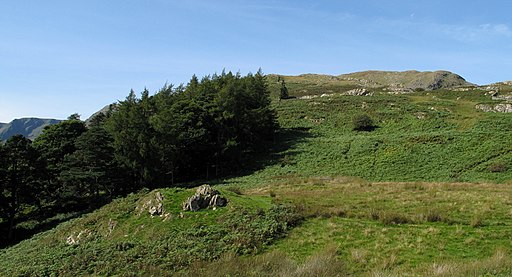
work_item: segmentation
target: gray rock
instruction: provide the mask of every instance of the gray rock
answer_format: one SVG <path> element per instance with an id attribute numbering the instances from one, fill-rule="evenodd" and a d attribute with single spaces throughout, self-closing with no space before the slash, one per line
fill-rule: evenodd
<path id="1" fill-rule="evenodd" d="M 497 104 L 493 106 L 491 105 L 483 104 L 479 104 L 474 107 L 485 112 L 491 112 L 508 113 L 512 113 L 512 104 L 507 103 L 505 104 L 501 103 L 503 104 Z"/>
<path id="2" fill-rule="evenodd" d="M 364 88 L 359 88 L 357 89 L 353 89 L 345 92 L 344 95 L 361 96 L 370 96 L 374 94 L 368 90 Z"/>
<path id="3" fill-rule="evenodd" d="M 150 195 L 142 200 L 142 205 L 139 204 L 136 208 L 137 215 L 141 215 L 143 212 L 147 211 L 151 216 L 156 216 L 161 215 L 164 213 L 163 202 L 164 198 L 162 194 L 158 191 L 157 191 L 152 198 Z"/>
<path id="4" fill-rule="evenodd" d="M 222 207 L 227 205 L 227 198 L 220 196 L 219 192 L 208 185 L 202 185 L 197 189 L 195 194 L 186 200 L 182 205 L 183 210 L 188 211 L 197 211 L 201 209 L 209 208 Z"/>
<path id="5" fill-rule="evenodd" d="M 222 197 L 219 195 L 214 195 L 211 199 L 209 203 L 209 206 L 212 207 L 221 207 L 226 206 L 227 203 L 226 198 Z"/>
<path id="6" fill-rule="evenodd" d="M 204 207 L 203 201 L 200 195 L 196 195 L 196 194 L 192 196 L 185 201 L 182 206 L 184 211 L 197 211 Z"/>

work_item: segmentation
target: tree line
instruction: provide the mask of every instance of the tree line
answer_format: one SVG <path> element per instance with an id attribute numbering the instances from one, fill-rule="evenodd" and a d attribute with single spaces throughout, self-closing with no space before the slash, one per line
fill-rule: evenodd
<path id="1" fill-rule="evenodd" d="M 59 124 L 48 126 L 33 142 L 19 135 L 12 137 L 0 146 L 0 226 L 4 243 L 16 239 L 17 224 L 30 221 L 44 222 L 61 213 L 86 210 L 114 197 L 136 191 L 142 188 L 151 188 L 174 186 L 180 182 L 224 176 L 240 169 L 251 154 L 266 149 L 278 127 L 275 112 L 271 109 L 269 92 L 264 75 L 260 72 L 243 76 L 229 72 L 205 77 L 200 80 L 194 75 L 187 85 L 174 86 L 166 85 L 152 96 L 146 88 L 139 96 L 132 90 L 124 100 L 112 105 L 109 112 L 97 114 L 87 125 L 75 114 Z"/>

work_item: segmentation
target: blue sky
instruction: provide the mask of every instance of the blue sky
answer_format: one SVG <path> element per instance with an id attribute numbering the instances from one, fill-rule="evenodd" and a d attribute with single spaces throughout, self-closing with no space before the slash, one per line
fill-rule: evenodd
<path id="1" fill-rule="evenodd" d="M 239 71 L 243 74 L 257 71 L 260 66 L 265 73 L 291 74 L 312 73 L 339 74 L 365 70 L 450 70 L 477 84 L 485 84 L 512 79 L 512 1 L 397 1 L 340 0 L 336 1 L 264 1 L 185 0 L 181 1 L 161 0 L 62 0 L 22 0 L 16 1 L 0 0 L 0 122 L 8 122 L 15 118 L 25 117 L 64 118 L 75 112 L 81 114 L 84 119 L 107 104 L 124 99 L 131 89 L 142 91 L 145 87 L 154 92 L 167 83 L 178 84 L 187 82 L 193 73 L 201 76 L 225 70 Z"/>

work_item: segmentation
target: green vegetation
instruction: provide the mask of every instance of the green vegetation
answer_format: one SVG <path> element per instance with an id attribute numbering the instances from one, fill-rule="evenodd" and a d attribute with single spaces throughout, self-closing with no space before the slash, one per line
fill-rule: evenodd
<path id="1" fill-rule="evenodd" d="M 209 261 L 220 257 L 223 253 L 246 254 L 259 252 L 267 245 L 281 237 L 301 220 L 289 207 L 281 205 L 272 205 L 269 198 L 243 196 L 227 191 L 221 193 L 230 199 L 230 207 L 196 212 L 181 212 L 181 204 L 185 199 L 193 194 L 193 190 L 177 189 L 165 189 L 160 191 L 164 197 L 165 216 L 150 216 L 147 210 L 142 210 L 143 204 L 156 192 L 133 194 L 117 200 L 92 213 L 65 223 L 54 229 L 36 236 L 0 253 L 0 275 L 6 276 L 29 275 L 80 275 L 84 274 L 138 276 L 144 273 L 151 273 L 159 276 L 170 275 L 197 261 Z"/>
<path id="2" fill-rule="evenodd" d="M 89 274 L 93 275 L 276 276 L 512 276 L 512 211 L 509 196 L 512 192 L 512 122 L 510 114 L 485 113 L 474 108 L 479 103 L 497 103 L 483 87 L 452 90 L 419 91 L 398 95 L 388 95 L 383 87 L 374 87 L 374 96 L 319 95 L 345 92 L 359 85 L 323 75 L 305 75 L 297 77 L 268 76 L 267 81 L 273 102 L 267 111 L 275 111 L 280 128 L 273 137 L 270 153 L 259 151 L 257 145 L 233 142 L 234 138 L 251 138 L 243 123 L 225 134 L 234 134 L 220 144 L 207 144 L 215 149 L 204 160 L 214 163 L 214 167 L 203 164 L 198 153 L 191 156 L 192 167 L 171 154 L 188 152 L 165 152 L 169 160 L 156 170 L 153 164 L 129 163 L 128 145 L 113 151 L 121 165 L 132 165 L 137 182 L 131 189 L 138 189 L 142 183 L 160 179 L 151 176 L 165 169 L 174 169 L 176 186 L 188 187 L 197 186 L 207 179 L 229 199 L 228 207 L 197 212 L 181 212 L 181 203 L 194 191 L 180 188 L 158 189 L 164 195 L 164 208 L 170 217 L 152 217 L 137 208 L 156 192 L 144 191 L 117 199 L 100 209 L 0 251 L 0 275 L 34 274 L 49 275 Z M 156 102 L 164 113 L 144 118 L 133 115 L 142 124 L 120 128 L 141 136 L 139 141 L 152 142 L 153 134 L 161 132 L 153 141 L 164 141 L 160 148 L 134 153 L 148 155 L 140 161 L 147 161 L 167 146 L 173 149 L 174 138 L 184 135 L 184 141 L 203 141 L 203 133 L 185 127 L 198 125 L 197 116 L 209 106 L 204 103 L 173 102 L 169 106 L 165 102 Z M 91 134 L 91 126 L 75 146 L 74 154 L 64 159 L 64 164 L 82 164 L 84 171 L 70 171 L 69 165 L 59 178 L 82 178 L 90 184 L 99 173 L 95 168 L 109 168 L 104 160 L 91 158 L 110 151 L 85 147 L 104 135 L 100 130 Z M 362 115 L 368 115 L 361 126 L 372 126 L 372 133 L 355 130 L 354 122 Z M 144 115 L 151 96 L 132 99 Z M 107 186 L 115 182 L 98 182 L 100 196 L 118 188 Z M 170 175 L 147 186 L 160 186 L 173 183 Z M 85 237 L 79 243 L 67 245 L 67 238 L 81 234 Z M 279 101 L 285 78 L 288 96 L 286 101 Z M 194 77 L 183 93 L 200 84 Z M 218 151 L 226 159 L 217 166 L 215 158 Z M 212 103 L 239 103 L 229 97 Z M 214 175 L 216 168 L 223 168 L 227 174 Z M 236 110 L 223 119 L 235 120 Z M 242 151 L 230 151 L 241 145 L 249 146 Z M 202 89 L 210 88 L 212 80 L 206 80 Z M 294 98 L 306 95 L 317 95 L 308 99 Z M 219 97 L 232 90 L 227 89 L 219 91 Z M 118 114 L 129 111 L 121 106 Z M 124 161 L 120 153 L 127 154 Z"/>
<path id="3" fill-rule="evenodd" d="M 66 121 L 46 127 L 41 135 L 35 139 L 34 143 L 20 136 L 11 137 L 4 146 L 0 145 L 0 172 L 4 173 L 0 178 L 0 197 L 3 201 L 0 206 L 0 245 L 10 244 L 30 234 L 49 227 L 44 222 L 62 213 L 80 213 L 92 210 L 116 197 L 147 188 L 175 186 L 175 182 L 216 178 L 241 170 L 256 151 L 265 153 L 277 127 L 275 114 L 270 105 L 269 93 L 264 75 L 260 72 L 243 77 L 238 74 L 224 73 L 206 77 L 199 81 L 194 75 L 187 86 L 166 86 L 152 96 L 146 89 L 138 99 L 133 91 L 110 111 L 98 114 L 87 125 L 79 119 L 79 114 L 73 114 Z"/>
<path id="4" fill-rule="evenodd" d="M 512 228 L 508 196 L 511 192 L 512 187 L 492 184 L 442 183 L 374 183 L 348 178 L 286 178 L 271 186 L 254 190 L 255 195 L 266 195 L 271 189 L 275 196 L 275 202 L 300 205 L 303 216 L 310 219 L 291 232 L 289 236 L 272 247 L 300 260 L 302 260 L 326 247 L 336 246 L 342 261 L 346 261 L 346 266 L 351 272 L 360 273 L 378 269 L 384 270 L 401 268 L 410 269 L 420 265 L 449 260 L 467 260 L 481 259 L 492 256 L 496 251 L 509 251 L 512 246 L 510 232 Z"/>
<path id="5" fill-rule="evenodd" d="M 357 115 L 352 119 L 353 125 L 353 130 L 360 131 L 371 131 L 375 128 L 374 123 L 370 116 L 366 115 L 367 114 L 363 114 L 361 115 Z"/>

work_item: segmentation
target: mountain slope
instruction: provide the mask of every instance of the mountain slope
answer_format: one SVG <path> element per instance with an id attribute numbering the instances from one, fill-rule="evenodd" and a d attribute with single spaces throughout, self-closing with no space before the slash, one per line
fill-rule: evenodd
<path id="1" fill-rule="evenodd" d="M 461 76 L 448 71 L 443 71 L 423 72 L 411 70 L 402 72 L 394 71 L 367 71 L 344 74 L 336 76 L 317 74 L 304 74 L 296 76 L 268 75 L 270 85 L 274 84 L 278 84 L 280 80 L 284 79 L 288 88 L 291 89 L 290 94 L 293 96 L 300 96 L 327 93 L 343 93 L 355 89 L 368 89 L 373 92 L 394 93 L 410 93 L 416 90 L 427 90 L 450 89 L 458 87 L 463 87 L 476 86 L 468 82 Z"/>
<path id="2" fill-rule="evenodd" d="M 41 133 L 45 126 L 56 124 L 62 121 L 61 120 L 51 119 L 29 118 L 23 118 L 19 119 L 15 119 L 9 123 L 0 123 L 0 141 L 4 141 L 15 135 L 20 134 L 30 139 L 34 139 L 36 137 Z"/>
<path id="3" fill-rule="evenodd" d="M 379 85 L 390 86 L 400 86 L 405 88 L 414 89 L 435 90 L 445 88 L 451 88 L 459 86 L 468 86 L 473 85 L 457 74 L 447 71 L 422 72 L 413 70 L 409 71 L 398 72 L 394 71 L 369 71 L 359 72 L 341 75 L 338 77 L 345 78 L 352 78 L 374 82 Z"/>

